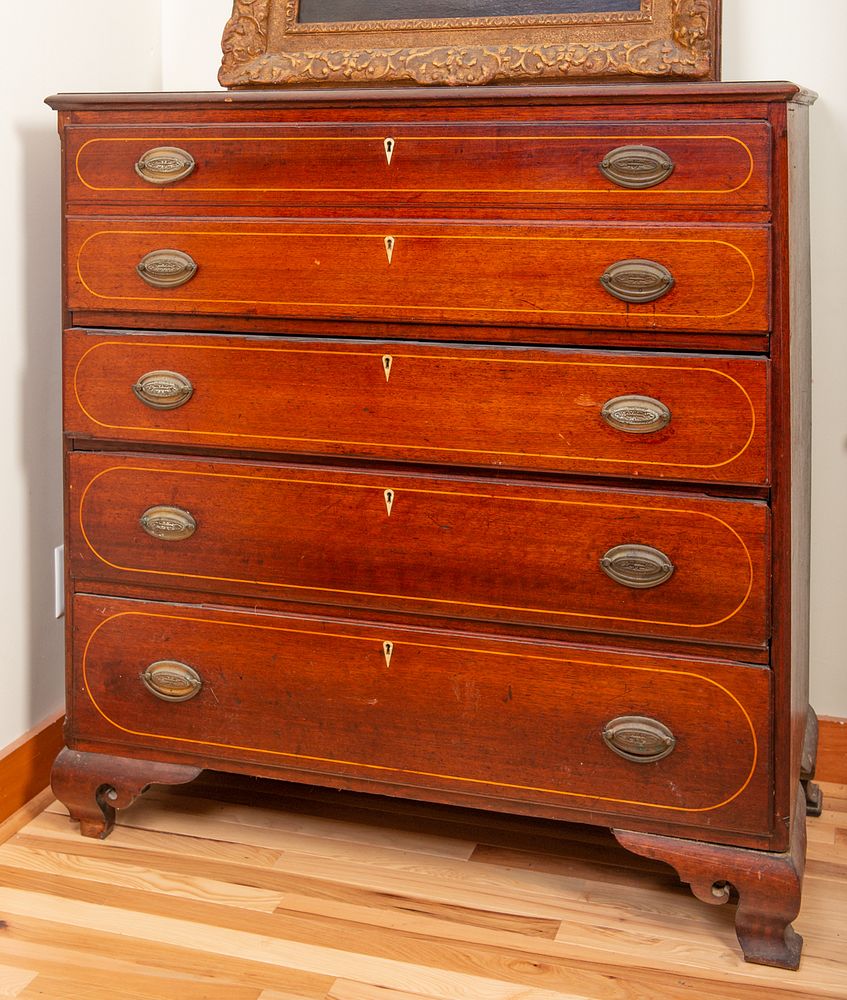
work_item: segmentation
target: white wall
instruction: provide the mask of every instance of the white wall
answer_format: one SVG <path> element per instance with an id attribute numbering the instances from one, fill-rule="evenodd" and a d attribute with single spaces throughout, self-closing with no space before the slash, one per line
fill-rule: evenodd
<path id="1" fill-rule="evenodd" d="M 53 618 L 53 547 L 61 543 L 60 336 L 59 148 L 55 116 L 42 102 L 45 96 L 60 90 L 155 89 L 161 86 L 159 49 L 160 15 L 158 8 L 100 0 L 71 3 L 66 0 L 40 0 L 35 45 L 11 39 L 4 49 L 4 85 L 0 102 L 0 219 L 4 239 L 0 243 L 0 300 L 3 314 L 0 329 L 0 428 L 0 523 L 2 527 L 0 587 L 0 640 L 3 655 L 0 670 L 0 749 L 61 706 L 63 695 L 62 624 Z"/>
<path id="2" fill-rule="evenodd" d="M 4 653 L 0 707 L 0 749 L 62 705 L 62 627 L 52 619 L 52 549 L 61 539 L 59 323 L 59 163 L 54 114 L 41 103 L 45 95 L 58 91 L 216 89 L 220 37 L 232 0 L 160 0 L 160 4 L 133 5 L 104 0 L 41 0 L 38 48 L 10 45 L 5 49 L 5 78 L 0 123 L 0 207 L 5 238 L 0 246 L 0 293 L 4 307 L 0 424 L 0 520 L 4 529 L 0 583 L 0 633 Z M 847 65 L 841 51 L 847 32 L 847 4 L 842 0 L 815 0 L 799 9 L 795 0 L 725 0 L 724 79 L 792 79 L 822 93 L 812 113 L 812 204 L 814 292 L 814 470 L 812 688 L 814 704 L 822 714 L 847 716 L 847 488 L 847 408 L 842 403 L 847 372 L 846 308 L 839 299 L 846 280 L 840 239 L 847 217 L 847 187 L 843 179 L 847 157 Z"/>
<path id="3" fill-rule="evenodd" d="M 184 91 L 220 89 L 216 79 L 221 60 L 221 35 L 233 6 L 232 0 L 161 0 L 162 15 L 163 89 L 174 91 Z"/>

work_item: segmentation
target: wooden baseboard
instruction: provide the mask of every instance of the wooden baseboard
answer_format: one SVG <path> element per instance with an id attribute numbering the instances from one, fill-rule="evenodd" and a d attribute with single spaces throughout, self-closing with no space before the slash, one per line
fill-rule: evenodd
<path id="1" fill-rule="evenodd" d="M 64 744 L 63 733 L 64 713 L 58 713 L 26 734 L 0 754 L 0 824 L 25 806 L 49 785 L 52 763 Z"/>
<path id="2" fill-rule="evenodd" d="M 826 717 L 820 717 L 819 722 L 819 740 L 816 773 L 816 780 L 841 784 L 847 784 L 847 719 Z"/>

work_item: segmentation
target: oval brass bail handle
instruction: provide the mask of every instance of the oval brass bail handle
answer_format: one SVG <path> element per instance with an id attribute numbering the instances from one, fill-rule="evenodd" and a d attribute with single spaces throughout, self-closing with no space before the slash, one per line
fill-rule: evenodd
<path id="1" fill-rule="evenodd" d="M 140 525 L 147 534 L 157 539 L 167 541 L 180 541 L 191 537 L 197 529 L 197 524 L 194 518 L 189 512 L 173 506 L 158 505 L 149 508 L 140 516 Z"/>
<path id="2" fill-rule="evenodd" d="M 603 730 L 602 737 L 607 746 L 624 759 L 638 763 L 649 763 L 661 760 L 669 755 L 675 749 L 676 739 L 669 728 L 657 720 L 648 717 L 630 716 L 622 716 L 610 721 Z"/>
<path id="3" fill-rule="evenodd" d="M 194 388 L 190 380 L 186 377 L 179 373 L 163 370 L 159 370 L 144 373 L 132 387 L 134 395 L 143 403 L 151 408 L 159 410 L 166 410 L 175 409 L 187 403 L 193 394 Z"/>
<path id="4" fill-rule="evenodd" d="M 146 182 L 159 186 L 164 186 L 176 183 L 186 178 L 195 170 L 196 162 L 190 153 L 177 147 L 156 147 L 145 152 L 135 165 L 135 172 Z"/>
<path id="5" fill-rule="evenodd" d="M 623 188 L 636 190 L 650 188 L 662 183 L 670 176 L 675 167 L 674 161 L 663 151 L 655 147 L 643 145 L 625 145 L 617 148 L 608 153 L 599 165 L 600 172 L 614 184 Z"/>
<path id="6" fill-rule="evenodd" d="M 175 288 L 185 284 L 193 278 L 198 270 L 198 266 L 191 256 L 179 250 L 167 249 L 159 249 L 151 252 L 144 256 L 136 268 L 138 275 L 151 287 L 166 289 Z"/>
<path id="7" fill-rule="evenodd" d="M 661 551 L 649 546 L 637 544 L 622 544 L 609 549 L 600 559 L 600 567 L 615 582 L 633 589 L 649 589 L 660 585 L 668 580 L 674 572 L 675 568 L 671 560 Z"/>
<path id="8" fill-rule="evenodd" d="M 603 406 L 601 412 L 602 419 L 613 429 L 631 434 L 642 434 L 653 433 L 663 429 L 671 422 L 672 415 L 670 409 L 662 402 L 652 397 L 637 395 L 622 395 L 609 400 Z"/>
<path id="9" fill-rule="evenodd" d="M 600 282 L 607 292 L 616 298 L 627 303 L 641 304 L 655 301 L 665 295 L 673 288 L 675 280 L 670 271 L 658 262 L 642 259 L 625 259 L 612 264 L 600 278 Z"/>
<path id="10" fill-rule="evenodd" d="M 170 702 L 184 702 L 193 698 L 201 691 L 203 684 L 202 679 L 195 669 L 184 663 L 172 660 L 152 662 L 140 676 L 145 688 L 159 699 Z"/>

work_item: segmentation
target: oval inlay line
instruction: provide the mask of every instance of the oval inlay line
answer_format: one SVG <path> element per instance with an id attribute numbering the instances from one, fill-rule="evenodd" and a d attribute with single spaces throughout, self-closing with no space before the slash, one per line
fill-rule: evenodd
<path id="1" fill-rule="evenodd" d="M 528 309 L 487 305 L 465 306 L 434 304 L 411 304 L 376 302 L 335 302 L 320 300 L 287 300 L 208 298 L 173 295 L 166 296 L 105 294 L 96 291 L 86 282 L 82 269 L 82 255 L 93 241 L 104 236 L 213 237 L 220 239 L 242 238 L 327 240 L 332 239 L 377 240 L 384 246 L 385 236 L 381 234 L 361 233 L 295 232 L 271 233 L 267 232 L 147 231 L 102 230 L 88 236 L 80 246 L 77 256 L 76 269 L 80 283 L 90 295 L 105 301 L 192 303 L 210 305 L 264 305 L 309 308 L 365 309 L 386 311 L 478 313 L 564 316 L 568 315 L 622 317 L 619 309 L 596 310 L 582 309 Z M 741 312 L 751 301 L 756 287 L 756 273 L 752 261 L 742 249 L 726 240 L 685 238 L 676 240 L 656 237 L 621 238 L 617 237 L 580 237 L 449 235 L 402 233 L 396 238 L 411 242 L 417 240 L 464 240 L 512 242 L 589 243 L 630 244 L 694 244 L 728 248 L 745 262 L 750 276 L 750 290 L 739 305 L 726 313 L 664 313 L 653 310 L 646 314 L 627 313 L 628 321 L 641 318 L 651 323 L 656 319 L 726 319 Z"/>
<path id="2" fill-rule="evenodd" d="M 367 763 L 309 756 L 248 746 L 220 743 L 204 740 L 166 736 L 160 733 L 133 730 L 122 726 L 108 715 L 96 700 L 90 686 L 88 675 L 89 654 L 95 639 L 108 624 L 124 617 L 139 617 L 180 621 L 254 630 L 310 635 L 380 644 L 376 637 L 319 632 L 174 615 L 160 615 L 143 612 L 119 612 L 99 623 L 87 639 L 82 658 L 82 672 L 86 693 L 95 709 L 108 724 L 125 733 L 147 739 L 159 739 L 186 744 L 244 752 L 254 752 L 280 758 L 306 760 L 321 764 L 331 764 L 358 767 L 375 772 L 399 773 L 484 786 L 511 787 L 518 790 L 615 803 L 685 813 L 703 813 L 723 808 L 739 797 L 751 783 L 758 765 L 759 751 L 757 735 L 752 719 L 740 699 L 721 683 L 691 671 L 674 671 L 661 668 L 643 667 L 588 661 L 571 661 L 531 654 L 498 652 L 481 649 L 418 643 L 404 639 L 404 646 L 435 649 L 554 663 L 572 663 L 578 667 L 600 667 L 618 670 L 693 678 L 722 692 L 737 708 L 750 733 L 752 756 L 750 769 L 740 787 L 719 803 L 704 807 L 688 807 L 592 795 L 553 789 L 516 785 L 488 780 L 420 771 L 406 770 Z"/>
<path id="3" fill-rule="evenodd" d="M 96 425 L 111 430 L 145 432 L 166 435 L 190 435 L 202 437 L 230 437 L 238 439 L 282 441 L 439 452 L 496 455 L 576 461 L 586 461 L 667 468 L 716 469 L 731 464 L 748 450 L 755 436 L 757 417 L 753 401 L 744 385 L 732 376 L 715 368 L 689 366 L 627 365 L 596 362 L 529 361 L 511 358 L 475 358 L 462 356 L 394 354 L 392 358 L 433 362 L 525 365 L 558 367 L 617 368 L 628 371 L 648 371 L 689 372 L 716 376 L 727 381 L 740 392 L 749 410 L 750 430 L 742 446 L 727 459 L 716 463 L 665 462 L 630 458 L 622 459 L 580 454 L 520 452 L 423 445 L 412 442 L 394 443 L 340 439 L 308 438 L 266 433 L 250 434 L 227 431 L 213 431 L 188 428 L 168 428 L 108 423 L 93 415 L 81 398 L 79 382 L 84 363 L 93 352 L 109 347 L 166 350 L 251 352 L 286 354 L 314 354 L 325 356 L 375 358 L 375 354 L 364 352 L 307 351 L 298 349 L 218 346 L 187 344 L 171 344 L 105 341 L 88 348 L 77 363 L 73 379 L 74 395 L 81 412 Z M 617 397 L 607 403 L 604 409 L 619 401 L 637 397 Z"/>
<path id="4" fill-rule="evenodd" d="M 714 521 L 727 530 L 739 545 L 748 568 L 748 580 L 742 600 L 730 613 L 715 621 L 703 623 L 692 623 L 595 614 L 548 609 L 496 605 L 474 601 L 424 597 L 413 595 L 377 593 L 307 585 L 281 583 L 277 581 L 234 578 L 125 566 L 113 563 L 104 557 L 92 544 L 85 529 L 84 514 L 86 501 L 94 484 L 107 475 L 117 472 L 140 472 L 153 473 L 157 476 L 172 475 L 204 478 L 256 480 L 252 476 L 221 473 L 208 473 L 137 466 L 114 466 L 97 473 L 83 489 L 78 512 L 78 521 L 85 544 L 96 558 L 106 565 L 119 571 L 151 575 L 273 587 L 308 592 L 342 594 L 443 605 L 470 605 L 474 607 L 602 621 L 625 622 L 667 627 L 700 629 L 716 627 L 736 616 L 749 600 L 754 581 L 753 559 L 743 539 L 727 522 L 713 514 L 684 509 L 533 498 L 522 496 L 492 496 L 488 494 L 430 490 L 403 486 L 405 494 L 426 494 L 532 503 L 547 503 L 561 505 L 645 511 L 692 516 Z M 299 479 L 263 477 L 263 481 L 344 489 L 373 490 L 383 494 L 383 488 L 378 486 Z"/>
<path id="5" fill-rule="evenodd" d="M 563 136 L 545 134 L 504 137 L 509 141 L 595 142 L 600 143 L 628 142 L 701 141 L 734 143 L 742 148 L 749 162 L 748 170 L 742 181 L 734 187 L 708 189 L 681 188 L 668 192 L 653 188 L 634 192 L 614 191 L 610 193 L 643 195 L 657 194 L 722 196 L 740 191 L 749 184 L 755 170 L 755 158 L 748 144 L 735 136 L 723 134 L 617 135 L 585 135 Z M 202 187 L 201 191 L 211 193 L 246 191 L 267 192 L 291 192 L 378 193 L 389 190 L 395 193 L 472 194 L 478 193 L 507 194 L 537 194 L 540 189 L 504 188 L 399 188 L 273 187 L 258 186 Z M 320 144 L 361 142 L 382 144 L 385 139 L 375 134 L 371 136 L 312 136 L 254 137 L 229 136 L 225 137 L 187 136 L 173 140 L 184 143 L 316 143 Z M 88 139 L 79 149 L 75 163 L 76 174 L 82 185 L 92 191 L 137 192 L 137 187 L 99 186 L 87 182 L 81 167 L 83 154 L 89 146 L 105 143 L 165 143 L 171 140 L 158 137 L 112 137 Z M 394 133 L 395 144 L 402 139 L 404 143 L 417 142 L 499 142 L 503 137 L 473 135 L 405 136 Z M 545 188 L 541 193 L 560 194 L 593 194 L 603 196 L 603 189 L 583 188 Z"/>

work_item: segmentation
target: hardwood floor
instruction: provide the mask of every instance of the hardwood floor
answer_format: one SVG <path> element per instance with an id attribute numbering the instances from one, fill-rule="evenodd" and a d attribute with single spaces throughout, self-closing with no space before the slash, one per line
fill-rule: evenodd
<path id="1" fill-rule="evenodd" d="M 847 785 L 825 785 L 825 814 L 809 823 L 809 854 L 803 910 L 795 926 L 805 937 L 804 957 L 798 974 L 744 964 L 736 943 L 730 906 L 708 907 L 695 900 L 669 869 L 624 853 L 604 831 L 215 775 L 178 791 L 155 790 L 119 817 L 118 828 L 105 843 L 81 839 L 58 803 L 45 797 L 46 808 L 0 844 L 0 997 L 49 1000 L 478 1000 L 776 1000 L 818 997 L 847 998 Z"/>

